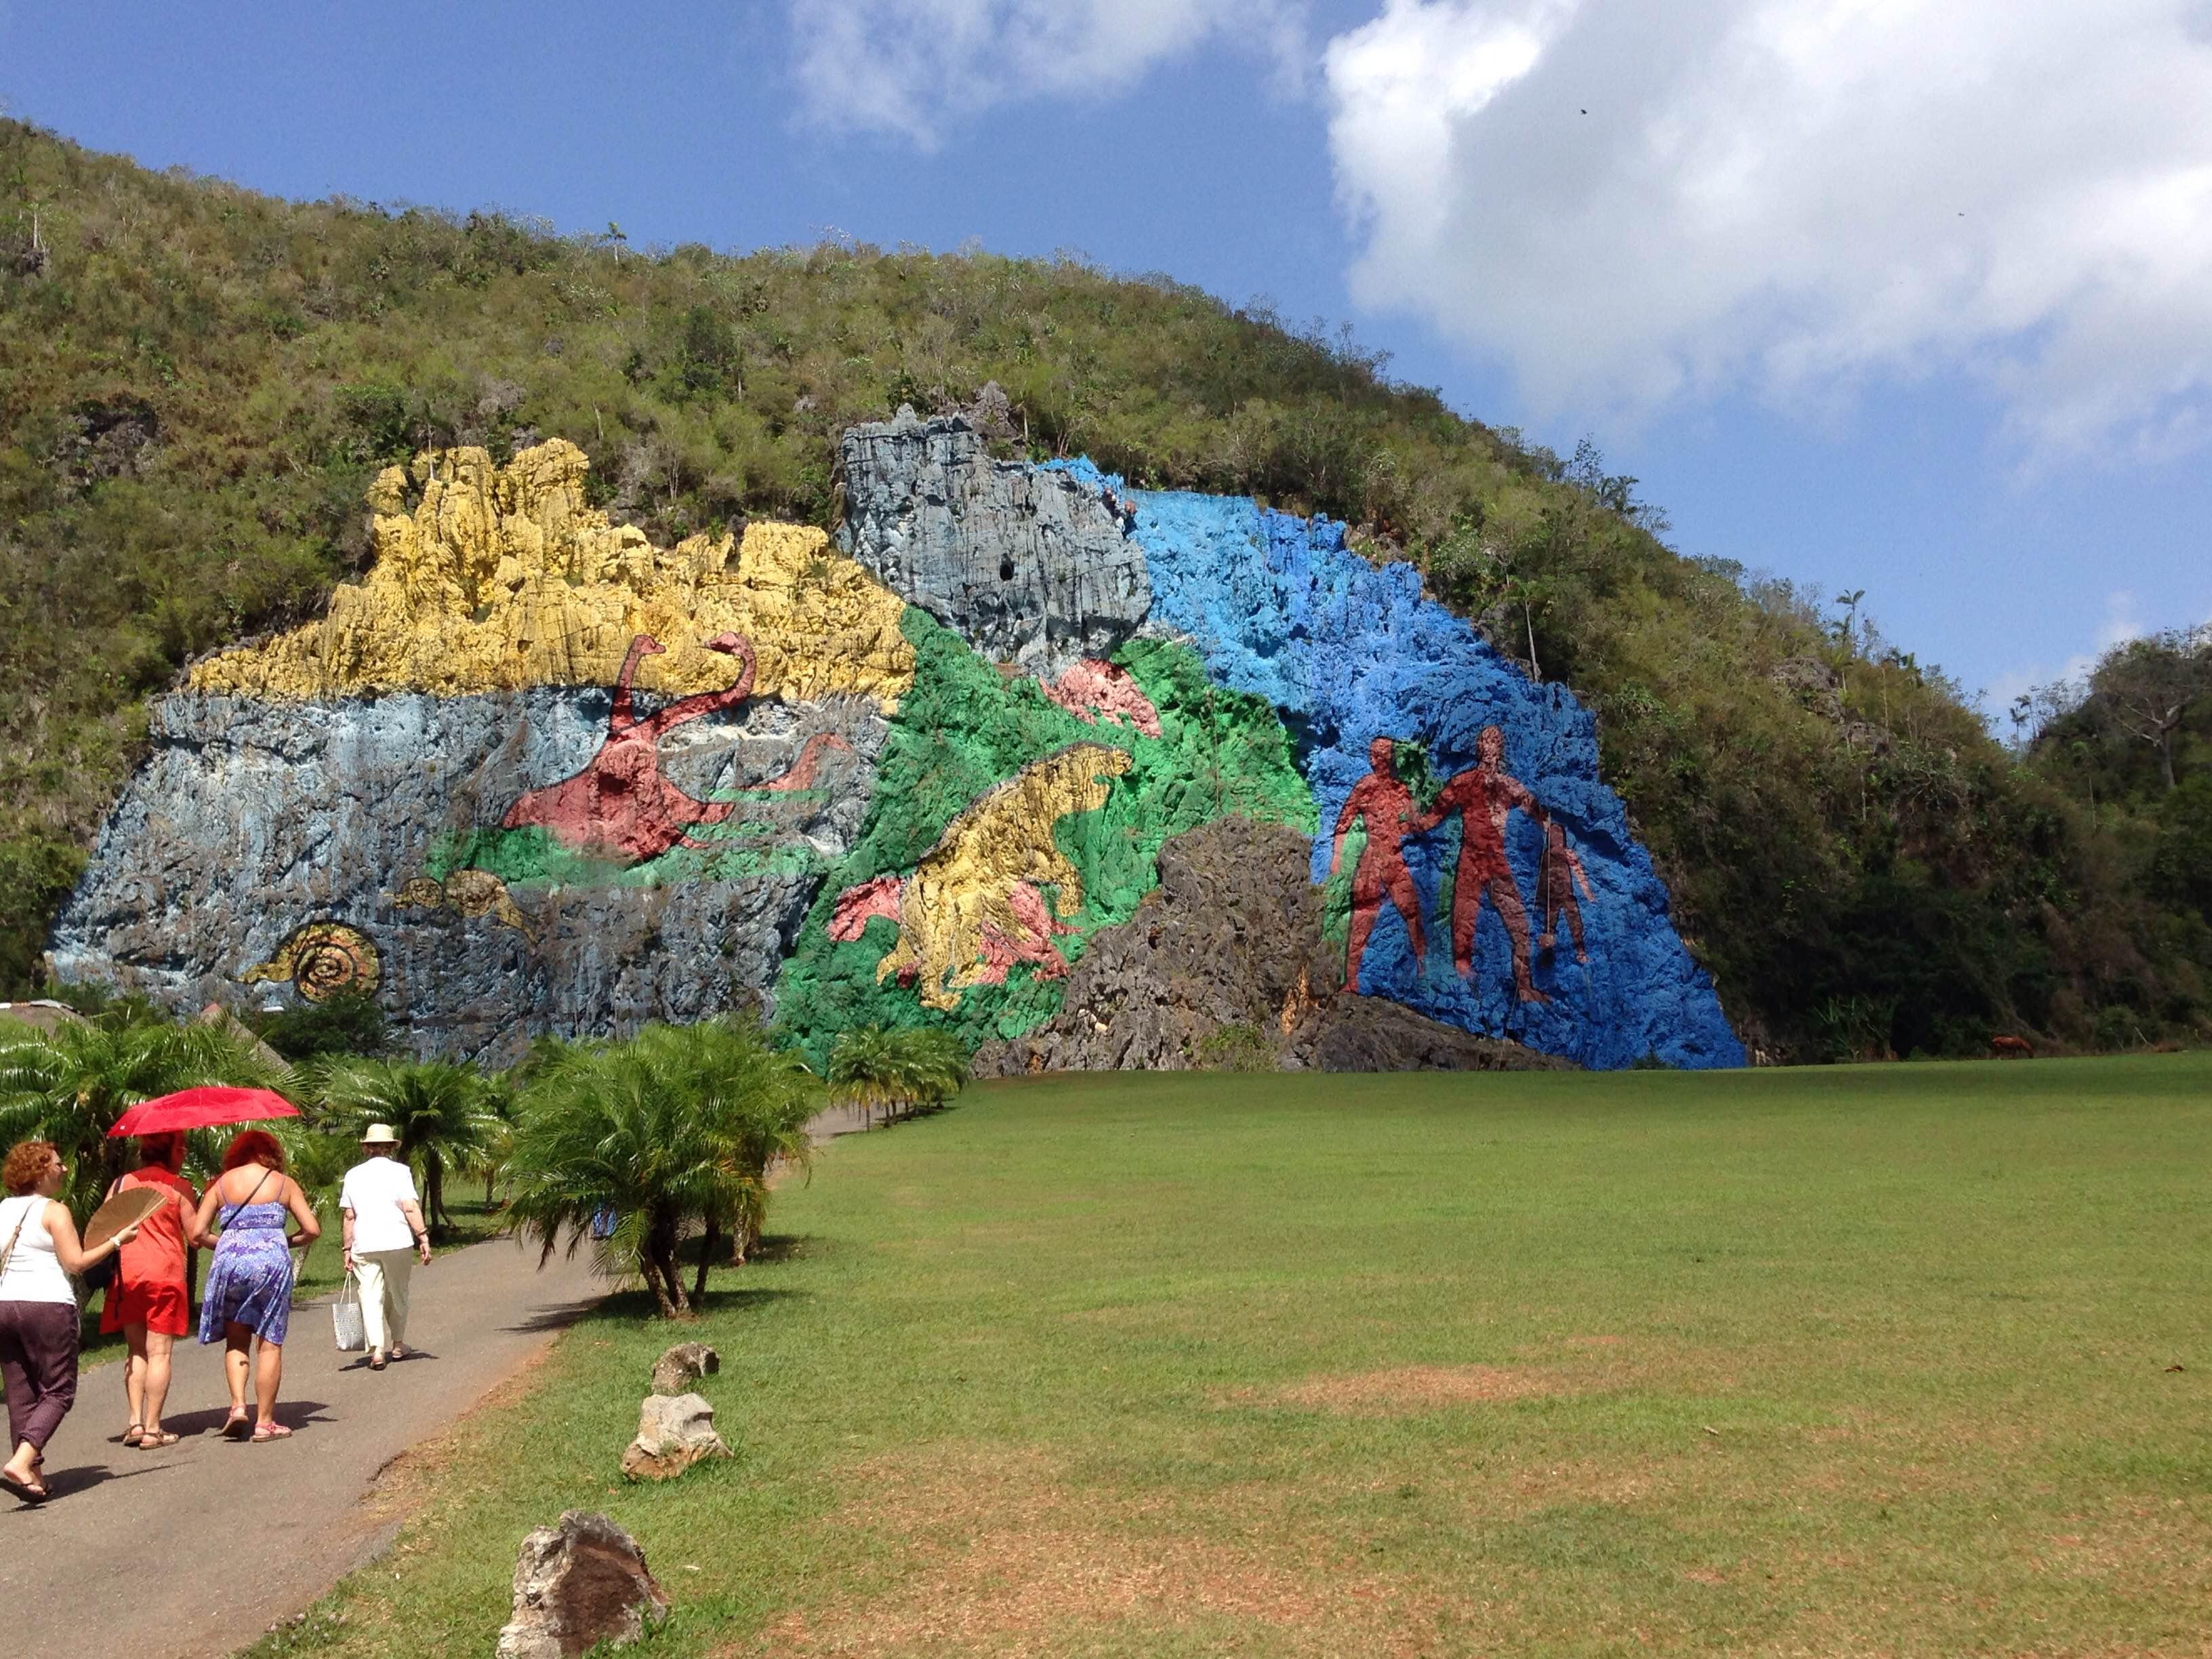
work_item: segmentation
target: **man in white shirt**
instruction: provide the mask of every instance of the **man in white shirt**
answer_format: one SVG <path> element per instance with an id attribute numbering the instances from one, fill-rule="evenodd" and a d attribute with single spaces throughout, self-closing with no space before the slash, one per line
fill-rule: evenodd
<path id="1" fill-rule="evenodd" d="M 432 1256 L 410 1165 L 392 1157 L 399 1140 L 389 1125 L 371 1123 L 362 1137 L 365 1160 L 347 1172 L 340 1192 L 345 1269 L 357 1277 L 373 1370 L 383 1370 L 390 1358 L 404 1358 L 404 1335 L 409 1303 L 409 1282 L 416 1256 L 427 1266 Z"/>

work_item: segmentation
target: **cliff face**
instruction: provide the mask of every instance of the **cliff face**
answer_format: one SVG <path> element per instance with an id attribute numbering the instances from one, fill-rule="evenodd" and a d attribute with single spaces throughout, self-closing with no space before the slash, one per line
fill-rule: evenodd
<path id="1" fill-rule="evenodd" d="M 1127 541 L 1121 514 L 1092 479 L 989 458 L 980 436 L 963 420 L 920 421 L 904 409 L 898 421 L 848 430 L 839 449 L 846 484 L 844 544 L 855 558 L 891 589 L 958 631 L 992 660 L 1017 662 L 1026 672 L 1055 677 L 1077 661 L 1109 659 L 1146 617 L 1152 599 L 1144 556 Z"/>
<path id="2" fill-rule="evenodd" d="M 1570 1063 L 1508 1041 L 1484 1037 L 1425 1017 L 1389 1000 L 1340 992 L 1343 945 L 1328 941 L 1323 891 L 1305 879 L 1312 837 L 1294 829 L 1231 817 L 1194 830 L 1165 843 L 1157 860 L 1160 882 L 1128 921 L 1098 933 L 1069 976 L 1062 1007 L 1050 1020 L 1020 1036 L 981 1048 L 974 1059 L 978 1075 L 1015 1076 L 1054 1070 L 1201 1068 L 1230 1061 L 1297 1070 L 1519 1070 L 1566 1066 Z"/>
<path id="3" fill-rule="evenodd" d="M 994 462 L 964 423 L 902 414 L 846 435 L 843 551 L 811 530 L 767 524 L 663 550 L 585 506 L 580 453 L 549 443 L 497 467 L 479 450 L 428 454 L 376 483 L 376 566 L 307 629 L 204 662 L 157 714 L 153 754 L 117 807 L 52 943 L 64 977 L 112 977 L 177 1005 L 371 988 L 420 1050 L 512 1059 L 535 1033 L 601 1034 L 766 998 L 817 1054 L 854 1024 L 949 1024 L 1006 1066 L 1169 1063 L 1267 1005 L 1285 1064 L 1493 1063 L 1495 1037 L 1588 1064 L 1740 1064 L 1741 1053 L 1667 919 L 1666 895 L 1598 774 L 1592 720 L 1562 688 L 1533 685 L 1396 567 L 1377 569 L 1345 549 L 1340 526 L 1265 512 L 1247 500 L 1135 492 L 1086 465 Z M 1130 939 L 1188 928 L 1206 972 L 1152 975 Z M 1236 890 L 1185 879 L 1149 907 L 1164 868 L 1220 854 L 1237 866 Z M 1269 950 L 1240 957 L 1206 894 L 1231 916 L 1281 911 Z M 1090 1029 L 1114 998 L 1157 1012 L 1110 1042 Z M 1231 818 L 1265 855 L 1221 854 Z"/>
<path id="4" fill-rule="evenodd" d="M 690 725 L 663 758 L 664 775 L 699 799 L 736 801 L 740 810 L 655 859 L 628 862 L 570 849 L 538 826 L 504 830 L 500 823 L 531 782 L 573 775 L 603 749 L 612 699 L 605 690 L 546 690 L 443 699 L 418 693 L 286 704 L 185 693 L 157 709 L 151 753 L 104 830 L 51 947 L 64 979 L 118 977 L 181 1012 L 215 1000 L 255 1004 L 369 988 L 424 1052 L 512 1061 L 538 1032 L 584 1035 L 708 1017 L 769 988 L 830 861 L 843 854 L 858 830 L 884 728 L 866 702 L 847 696 L 797 708 L 772 703 Z M 812 744 L 811 787 L 769 791 Z"/>

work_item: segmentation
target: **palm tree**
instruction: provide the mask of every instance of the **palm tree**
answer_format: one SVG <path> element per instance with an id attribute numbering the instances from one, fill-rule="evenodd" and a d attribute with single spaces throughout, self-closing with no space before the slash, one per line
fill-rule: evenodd
<path id="1" fill-rule="evenodd" d="M 690 1073 L 714 1129 L 725 1141 L 736 1200 L 726 1212 L 707 1211 L 701 1216 L 706 1228 L 697 1275 L 698 1293 L 703 1295 L 708 1266 L 723 1234 L 727 1232 L 734 1260 L 741 1264 L 758 1241 L 766 1215 L 769 1172 L 779 1164 L 802 1169 L 811 1165 L 812 1144 L 805 1127 L 821 1106 L 820 1084 L 796 1051 L 776 1048 L 756 1020 L 738 1018 L 718 1020 L 679 1030 L 662 1026 L 647 1039 L 672 1046 Z"/>
<path id="2" fill-rule="evenodd" d="M 500 1125 L 487 1078 L 471 1067 L 451 1062 L 330 1056 L 303 1066 L 301 1072 L 320 1110 L 325 1127 L 355 1138 L 371 1122 L 388 1123 L 400 1137 L 399 1158 L 422 1169 L 425 1218 L 434 1237 L 448 1235 L 452 1225 L 442 1199 L 446 1170 L 469 1169 L 489 1145 Z"/>
<path id="3" fill-rule="evenodd" d="M 968 1079 L 969 1053 L 956 1034 L 936 1028 L 913 1028 L 891 1030 L 872 1025 L 842 1033 L 831 1053 L 826 1075 L 835 1097 L 869 1112 L 881 1109 L 888 1118 L 939 1107 L 963 1087 Z"/>
<path id="4" fill-rule="evenodd" d="M 768 1170 L 779 1159 L 804 1164 L 810 1151 L 804 1127 L 818 1103 L 816 1082 L 797 1055 L 773 1048 L 755 1022 L 726 1019 L 687 1028 L 650 1026 L 628 1042 L 569 1047 L 544 1057 L 531 1083 L 509 1166 L 514 1194 L 509 1212 L 523 1235 L 537 1238 L 547 1256 L 564 1241 L 573 1254 L 605 1219 L 611 1235 L 593 1241 L 605 1269 L 643 1279 L 664 1317 L 686 1316 L 705 1288 L 708 1268 L 723 1237 L 734 1240 L 739 1258 L 757 1238 L 765 1212 Z M 696 1286 L 687 1294 L 677 1264 L 681 1241 L 693 1227 L 704 1232 Z"/>
<path id="5" fill-rule="evenodd" d="M 515 1128 L 520 1115 L 521 1082 L 512 1071 L 487 1075 L 484 1079 L 485 1105 L 493 1120 L 484 1144 L 475 1162 L 474 1173 L 482 1175 L 485 1182 L 485 1210 L 489 1212 L 495 1206 L 497 1185 L 513 1153 Z"/>
<path id="6" fill-rule="evenodd" d="M 276 1088 L 289 1079 L 239 1039 L 217 1028 L 149 1018 L 143 1008 L 118 1004 L 88 1023 L 64 1024 L 48 1033 L 20 1027 L 0 1037 L 0 1147 L 27 1138 L 52 1140 L 73 1170 L 64 1199 L 81 1217 L 88 1212 L 115 1178 L 128 1171 L 133 1150 L 129 1139 L 109 1139 L 107 1132 L 125 1110 L 142 1101 L 190 1087 L 213 1085 Z"/>
<path id="7" fill-rule="evenodd" d="M 840 1104 L 860 1108 L 866 1125 L 878 1109 L 888 1115 L 894 1097 L 892 1092 L 898 1067 L 890 1033 L 879 1025 L 854 1028 L 840 1034 L 830 1052 L 824 1074 L 831 1097 Z"/>

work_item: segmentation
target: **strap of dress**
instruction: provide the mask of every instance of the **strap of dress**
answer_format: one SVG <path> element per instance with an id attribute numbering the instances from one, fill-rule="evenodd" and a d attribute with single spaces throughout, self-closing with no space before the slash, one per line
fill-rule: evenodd
<path id="1" fill-rule="evenodd" d="M 263 1176 L 247 1200 L 242 1203 L 228 1206 L 228 1212 L 222 1217 L 222 1226 L 227 1231 L 232 1226 L 238 1213 L 244 1208 L 251 1206 L 265 1184 L 271 1172 L 264 1167 Z"/>

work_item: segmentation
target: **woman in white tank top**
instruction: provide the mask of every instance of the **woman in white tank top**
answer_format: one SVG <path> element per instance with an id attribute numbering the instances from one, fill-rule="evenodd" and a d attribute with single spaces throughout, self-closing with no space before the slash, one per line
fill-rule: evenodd
<path id="1" fill-rule="evenodd" d="M 13 1455 L 0 1470 L 0 1484 L 30 1503 L 42 1501 L 49 1495 L 38 1474 L 44 1448 L 76 1399 L 79 1326 L 77 1301 L 69 1277 L 116 1253 L 138 1231 L 134 1226 L 88 1253 L 83 1248 L 70 1211 L 53 1198 L 65 1181 L 65 1166 L 52 1142 L 21 1142 L 8 1152 L 3 1169 L 8 1197 L 0 1206 L 0 1372 L 4 1372 Z"/>

